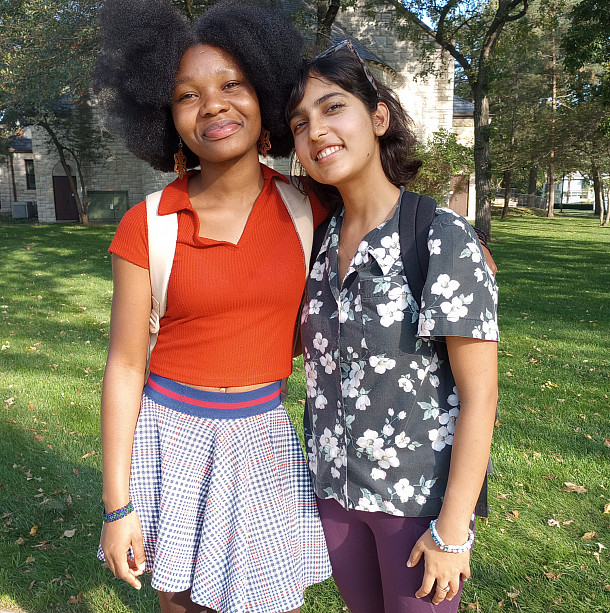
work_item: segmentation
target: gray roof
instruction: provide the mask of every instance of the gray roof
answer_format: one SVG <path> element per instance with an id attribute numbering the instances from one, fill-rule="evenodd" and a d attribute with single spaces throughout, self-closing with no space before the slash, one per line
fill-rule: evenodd
<path id="1" fill-rule="evenodd" d="M 474 115 L 474 104 L 471 102 L 458 96 L 454 96 L 453 101 L 453 113 L 454 117 L 470 117 Z"/>

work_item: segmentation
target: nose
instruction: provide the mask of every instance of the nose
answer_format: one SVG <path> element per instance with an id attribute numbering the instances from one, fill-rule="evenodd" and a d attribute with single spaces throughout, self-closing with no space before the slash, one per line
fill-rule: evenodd
<path id="1" fill-rule="evenodd" d="M 309 138 L 314 141 L 319 139 L 323 136 L 327 134 L 328 130 L 327 126 L 322 117 L 310 117 L 308 126 L 309 130 Z"/>
<path id="2" fill-rule="evenodd" d="M 216 91 L 211 91 L 202 93 L 200 100 L 199 114 L 203 117 L 216 115 L 229 109 L 229 104 L 222 92 Z"/>

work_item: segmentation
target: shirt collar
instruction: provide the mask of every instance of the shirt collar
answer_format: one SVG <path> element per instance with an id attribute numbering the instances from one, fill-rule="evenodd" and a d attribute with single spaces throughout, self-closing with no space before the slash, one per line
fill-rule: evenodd
<path id="1" fill-rule="evenodd" d="M 197 171 L 191 171 L 181 179 L 177 178 L 164 189 L 159 208 L 159 215 L 167 215 L 176 213 L 182 210 L 192 210 L 192 206 L 188 194 L 188 181 Z M 261 166 L 264 182 L 263 190 L 267 187 L 270 181 L 274 178 L 289 183 L 289 179 L 282 174 L 274 170 L 263 164 Z"/>

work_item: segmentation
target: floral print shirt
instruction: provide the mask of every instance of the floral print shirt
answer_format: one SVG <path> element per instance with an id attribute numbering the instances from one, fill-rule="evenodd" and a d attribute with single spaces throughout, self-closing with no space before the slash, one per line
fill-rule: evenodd
<path id="1" fill-rule="evenodd" d="M 324 242 L 310 274 L 302 317 L 302 331 L 307 387 L 306 433 L 308 462 L 316 494 L 322 498 L 334 498 L 347 509 L 384 512 L 399 516 L 435 516 L 439 513 L 447 481 L 453 434 L 461 405 L 448 361 L 444 336 L 459 336 L 497 341 L 497 287 L 492 272 L 487 268 L 479 241 L 469 223 L 449 209 L 437 208 L 429 233 L 429 269 L 419 310 L 403 273 L 397 209 L 393 217 L 364 237 L 341 284 L 338 274 L 338 242 L 344 211 L 338 213 L 331 219 Z"/>

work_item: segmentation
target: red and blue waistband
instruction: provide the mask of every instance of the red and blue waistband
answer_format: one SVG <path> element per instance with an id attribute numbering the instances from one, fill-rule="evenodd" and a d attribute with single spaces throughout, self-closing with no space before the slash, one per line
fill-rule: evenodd
<path id="1" fill-rule="evenodd" d="M 157 375 L 151 372 L 144 388 L 144 393 L 155 402 L 176 411 L 202 418 L 229 419 L 238 419 L 261 414 L 277 408 L 281 403 L 281 390 L 279 381 L 254 390 L 243 392 L 213 392 L 196 389 Z"/>

